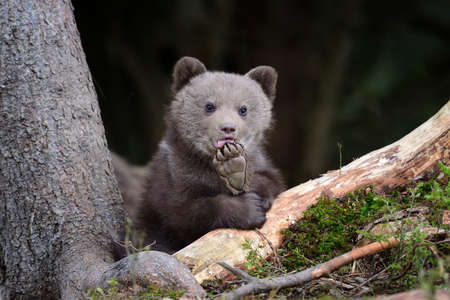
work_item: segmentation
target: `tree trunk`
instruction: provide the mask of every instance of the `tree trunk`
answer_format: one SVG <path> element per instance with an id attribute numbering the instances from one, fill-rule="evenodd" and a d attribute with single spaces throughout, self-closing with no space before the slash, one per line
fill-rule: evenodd
<path id="1" fill-rule="evenodd" d="M 280 231 L 302 216 L 303 212 L 321 196 L 333 198 L 341 197 L 357 189 L 373 185 L 376 191 L 380 192 L 392 189 L 423 177 L 438 170 L 437 161 L 443 161 L 447 166 L 450 162 L 450 101 L 438 113 L 415 130 L 395 143 L 370 153 L 345 166 L 341 170 L 331 171 L 321 177 L 295 187 L 279 195 L 272 208 L 267 215 L 267 221 L 259 232 L 229 229 L 217 230 L 207 234 L 188 246 L 174 254 L 181 261 L 190 267 L 198 281 L 215 278 L 224 278 L 231 274 L 214 262 L 222 261 L 232 266 L 240 266 L 244 264 L 248 250 L 244 250 L 242 245 L 246 238 L 255 244 L 265 245 L 259 252 L 264 256 L 269 256 L 281 245 L 283 237 Z"/>
<path id="2" fill-rule="evenodd" d="M 48 299 L 58 298 L 69 299 L 83 298 L 87 288 L 94 287 L 113 277 L 118 277 L 120 282 L 129 283 L 133 279 L 145 286 L 150 283 L 165 285 L 176 285 L 186 289 L 187 294 L 204 295 L 186 268 L 168 255 L 157 253 L 142 253 L 133 257 L 138 267 L 132 269 L 129 258 L 114 264 L 110 249 L 113 241 L 118 239 L 117 232 L 124 224 L 124 212 L 116 181 L 114 177 L 95 92 L 83 52 L 74 19 L 70 0 L 0 0 L 0 256 L 0 299 L 20 299 L 29 296 Z M 174 272 L 179 272 L 178 277 L 172 276 Z"/>

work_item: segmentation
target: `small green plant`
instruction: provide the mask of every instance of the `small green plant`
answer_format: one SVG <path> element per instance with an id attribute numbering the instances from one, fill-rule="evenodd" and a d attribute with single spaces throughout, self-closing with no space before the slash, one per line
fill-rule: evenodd
<path id="1" fill-rule="evenodd" d="M 444 174 L 445 176 L 450 177 L 450 167 L 445 166 L 440 160 L 439 162 L 439 167 Z"/>
<path id="2" fill-rule="evenodd" d="M 125 233 L 124 244 L 121 246 L 125 247 L 127 254 L 128 255 L 141 252 L 143 251 L 147 251 L 151 250 L 151 245 L 143 245 L 145 238 L 145 232 L 135 229 L 130 218 L 127 217 L 125 227 Z"/>
<path id="3" fill-rule="evenodd" d="M 264 247 L 261 245 L 253 245 L 249 239 L 246 239 L 242 246 L 244 250 L 248 250 L 246 260 L 245 267 L 249 274 L 256 277 L 268 277 L 280 271 L 280 270 L 275 267 L 273 263 L 262 257 L 260 250 Z"/>
<path id="4" fill-rule="evenodd" d="M 160 287 L 152 285 L 148 286 L 145 290 L 137 287 L 133 289 L 119 289 L 119 285 L 116 278 L 113 278 L 107 282 L 108 286 L 105 290 L 99 287 L 92 289 L 88 290 L 87 296 L 89 300 L 122 300 L 128 299 L 145 300 L 149 300 L 165 298 L 176 299 L 180 298 L 184 294 L 184 290 L 180 290 L 172 289 L 174 290 L 160 288 Z"/>
<path id="5" fill-rule="evenodd" d="M 142 294 L 140 299 L 160 299 L 164 298 L 177 299 L 184 295 L 185 292 L 182 290 L 173 290 L 163 289 L 159 287 L 155 286 L 149 286 L 146 292 Z"/>
<path id="6" fill-rule="evenodd" d="M 108 286 L 106 293 L 103 288 L 99 287 L 93 289 L 89 289 L 87 295 L 88 293 L 88 299 L 93 300 L 119 299 L 123 298 L 124 294 L 119 293 L 118 286 L 117 278 L 112 278 L 111 280 L 107 281 Z"/>
<path id="7" fill-rule="evenodd" d="M 429 291 L 429 294 L 433 295 L 438 288 L 447 289 L 449 288 L 450 275 L 450 259 L 448 256 L 446 259 L 440 258 L 437 261 L 437 265 L 433 268 L 432 268 L 427 272 L 422 272 L 418 275 L 420 275 L 420 287 L 425 290 Z"/>

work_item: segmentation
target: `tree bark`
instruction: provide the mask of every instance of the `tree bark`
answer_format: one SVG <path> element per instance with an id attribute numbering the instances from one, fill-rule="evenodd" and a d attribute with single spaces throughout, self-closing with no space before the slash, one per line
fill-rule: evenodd
<path id="1" fill-rule="evenodd" d="M 264 256 L 269 256 L 281 245 L 283 237 L 281 230 L 287 227 L 302 216 L 303 212 L 321 196 L 333 198 L 338 198 L 357 189 L 373 185 L 376 191 L 383 192 L 421 178 L 438 170 L 437 161 L 443 161 L 447 166 L 450 162 L 450 101 L 438 113 L 412 132 L 398 141 L 381 149 L 371 152 L 347 165 L 340 170 L 331 171 L 318 178 L 292 188 L 278 196 L 272 208 L 267 215 L 267 221 L 260 232 L 228 229 L 217 230 L 207 234 L 188 246 L 174 254 L 181 261 L 190 267 L 197 280 L 201 282 L 208 279 L 226 277 L 231 274 L 215 263 L 221 261 L 235 267 L 242 266 L 245 262 L 248 250 L 244 250 L 242 244 L 247 238 L 255 245 L 259 244 L 265 246 L 259 252 Z"/>
<path id="2" fill-rule="evenodd" d="M 161 253 L 143 253 L 114 263 L 110 248 L 114 240 L 119 240 L 117 232 L 124 224 L 124 210 L 113 172 L 95 92 L 73 16 L 73 10 L 70 0 L 0 0 L 0 235 L 0 299 L 20 299 L 30 296 L 46 299 L 60 298 L 67 299 L 83 299 L 86 289 L 101 285 L 113 276 L 118 278 L 120 282 L 129 283 L 132 277 L 144 285 L 155 283 L 165 286 L 175 285 L 193 295 L 205 295 L 185 267 L 173 258 Z"/>

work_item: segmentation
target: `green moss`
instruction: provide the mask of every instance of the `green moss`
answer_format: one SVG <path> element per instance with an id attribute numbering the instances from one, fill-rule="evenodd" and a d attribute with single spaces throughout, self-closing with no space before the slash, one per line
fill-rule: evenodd
<path id="1" fill-rule="evenodd" d="M 317 203 L 306 210 L 303 217 L 294 225 L 284 231 L 285 240 L 279 252 L 286 272 L 302 269 L 326 261 L 351 250 L 355 245 L 357 236 L 366 225 L 383 216 L 388 215 L 403 209 L 426 205 L 430 209 L 427 218 L 428 222 L 435 227 L 442 228 L 442 217 L 443 211 L 450 208 L 450 184 L 448 180 L 450 176 L 450 169 L 440 162 L 440 167 L 443 174 L 440 179 L 436 179 L 424 182 L 420 182 L 413 186 L 402 190 L 394 190 L 388 195 L 377 195 L 371 187 L 353 192 L 340 199 L 319 199 Z M 423 243 L 424 238 L 418 237 L 421 230 L 417 229 L 419 233 L 413 236 L 414 244 Z M 440 245 L 442 249 L 448 248 L 448 244 Z M 425 254 L 430 256 L 429 251 Z"/>
<path id="2" fill-rule="evenodd" d="M 283 258 L 283 264 L 287 271 L 296 270 L 328 260 L 334 257 L 351 250 L 355 243 L 359 230 L 371 221 L 381 216 L 388 211 L 392 204 L 392 199 L 378 196 L 374 193 L 370 186 L 368 189 L 356 191 L 341 199 L 336 200 L 330 199 L 319 199 L 318 203 L 306 210 L 302 219 L 288 229 L 284 231 L 285 239 L 280 254 Z"/>

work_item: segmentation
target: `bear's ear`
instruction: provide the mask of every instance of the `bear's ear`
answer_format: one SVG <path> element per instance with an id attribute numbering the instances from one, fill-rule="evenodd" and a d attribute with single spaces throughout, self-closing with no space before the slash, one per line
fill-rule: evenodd
<path id="1" fill-rule="evenodd" d="M 198 59 L 191 57 L 183 57 L 178 60 L 174 67 L 173 76 L 173 83 L 172 88 L 175 93 L 185 86 L 192 78 L 203 73 L 207 71 L 205 66 Z"/>
<path id="2" fill-rule="evenodd" d="M 246 76 L 254 80 L 259 83 L 267 97 L 272 101 L 275 99 L 276 89 L 277 78 L 278 76 L 276 71 L 273 67 L 267 66 L 258 66 L 249 71 Z"/>

